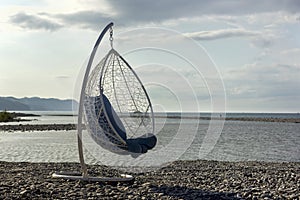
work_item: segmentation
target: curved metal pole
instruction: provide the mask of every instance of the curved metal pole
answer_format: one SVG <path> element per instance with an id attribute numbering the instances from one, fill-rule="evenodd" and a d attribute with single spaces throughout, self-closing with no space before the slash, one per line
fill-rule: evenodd
<path id="1" fill-rule="evenodd" d="M 89 58 L 88 65 L 87 65 L 83 81 L 81 90 L 80 97 L 78 113 L 77 132 L 78 145 L 79 157 L 80 162 L 82 170 L 82 175 L 83 177 L 87 177 L 88 176 L 87 172 L 87 168 L 85 164 L 84 159 L 82 144 L 82 121 L 83 107 L 83 103 L 85 95 L 85 90 L 87 83 L 88 78 L 93 61 L 98 47 L 101 41 L 105 34 L 113 25 L 113 23 L 111 22 L 105 27 L 99 36 L 96 42 Z"/>

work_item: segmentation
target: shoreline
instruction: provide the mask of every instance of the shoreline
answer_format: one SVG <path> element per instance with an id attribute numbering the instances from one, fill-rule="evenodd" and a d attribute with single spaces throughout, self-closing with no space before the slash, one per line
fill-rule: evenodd
<path id="1" fill-rule="evenodd" d="M 12 125 L 4 123 L 0 123 L 0 131 L 9 132 L 19 131 L 23 132 L 28 131 L 65 131 L 76 130 L 77 124 L 70 123 L 68 124 L 22 124 Z M 232 121 L 236 121 L 263 122 L 272 123 L 276 122 L 285 123 L 300 123 L 300 118 L 248 118 L 244 117 L 240 118 L 223 118 L 197 117 L 183 117 L 172 116 L 166 118 L 173 119 L 189 119 L 210 120 L 219 120 Z M 161 117 L 155 117 L 158 118 L 163 118 Z"/>
<path id="2" fill-rule="evenodd" d="M 77 130 L 77 125 L 75 124 L 21 124 L 17 125 L 0 125 L 0 131 L 7 132 L 12 132 L 19 131 L 23 132 L 30 131 L 28 132 L 37 131 L 64 131 Z"/>
<path id="3" fill-rule="evenodd" d="M 135 178 L 134 182 L 130 183 L 125 183 L 113 184 L 89 182 L 69 181 L 51 178 L 51 174 L 56 171 L 78 171 L 80 167 L 79 163 L 29 163 L 25 162 L 19 163 L 0 161 L 0 199 L 15 199 L 24 198 L 37 199 L 46 198 L 55 199 L 60 198 L 75 199 L 114 199 L 118 198 L 123 199 L 254 199 L 296 199 L 300 197 L 299 181 L 300 179 L 300 162 L 292 163 L 243 162 L 210 161 L 204 160 L 196 160 L 192 161 L 176 161 L 167 166 L 156 171 L 136 174 L 132 174 Z M 116 170 L 111 169 L 105 166 L 96 165 L 87 166 L 91 175 L 97 175 L 102 174 L 107 176 L 118 174 Z"/>

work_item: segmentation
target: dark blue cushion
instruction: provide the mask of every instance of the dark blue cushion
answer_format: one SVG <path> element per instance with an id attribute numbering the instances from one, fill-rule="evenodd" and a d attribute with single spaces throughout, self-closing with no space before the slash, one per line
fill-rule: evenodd
<path id="1" fill-rule="evenodd" d="M 103 126 L 102 122 L 103 123 L 108 123 L 108 120 L 109 120 L 111 124 L 116 131 L 119 136 L 125 141 L 128 147 L 127 151 L 134 153 L 145 153 L 150 149 L 154 148 L 155 144 L 156 146 L 157 139 L 155 135 L 153 135 L 146 137 L 133 138 L 127 139 L 125 127 L 109 101 L 107 97 L 103 94 L 102 95 L 104 104 L 108 119 L 106 120 L 99 122 L 100 126 Z M 101 103 L 100 96 L 96 96 L 95 107 L 96 113 L 98 116 L 101 107 Z"/>
<path id="2" fill-rule="evenodd" d="M 103 101 L 107 115 L 108 118 L 113 127 L 121 138 L 122 138 L 125 142 L 127 138 L 126 135 L 126 131 L 124 126 L 122 122 L 112 106 L 110 102 L 107 97 L 103 94 L 102 93 Z"/>
<path id="3" fill-rule="evenodd" d="M 152 135 L 149 137 L 142 138 L 144 137 L 137 138 L 127 139 L 128 151 L 135 153 L 145 153 L 149 150 L 153 148 L 154 148 L 155 144 L 156 146 L 157 139 L 155 135 Z"/>

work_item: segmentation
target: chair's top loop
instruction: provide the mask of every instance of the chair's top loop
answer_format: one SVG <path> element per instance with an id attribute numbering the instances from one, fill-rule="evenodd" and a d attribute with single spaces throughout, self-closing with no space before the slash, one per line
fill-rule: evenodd
<path id="1" fill-rule="evenodd" d="M 114 28 L 110 27 L 110 37 L 109 37 L 111 48 L 113 48 L 113 29 Z"/>

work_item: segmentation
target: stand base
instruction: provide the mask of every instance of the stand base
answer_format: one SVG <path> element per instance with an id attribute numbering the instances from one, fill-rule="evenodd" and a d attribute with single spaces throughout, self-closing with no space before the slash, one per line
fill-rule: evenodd
<path id="1" fill-rule="evenodd" d="M 91 181 L 94 182 L 129 182 L 134 180 L 134 177 L 130 175 L 125 174 L 121 174 L 120 177 L 95 177 L 85 176 L 87 177 L 82 176 L 82 174 L 78 172 L 56 172 L 52 174 L 52 178 L 59 178 L 71 180 Z"/>

